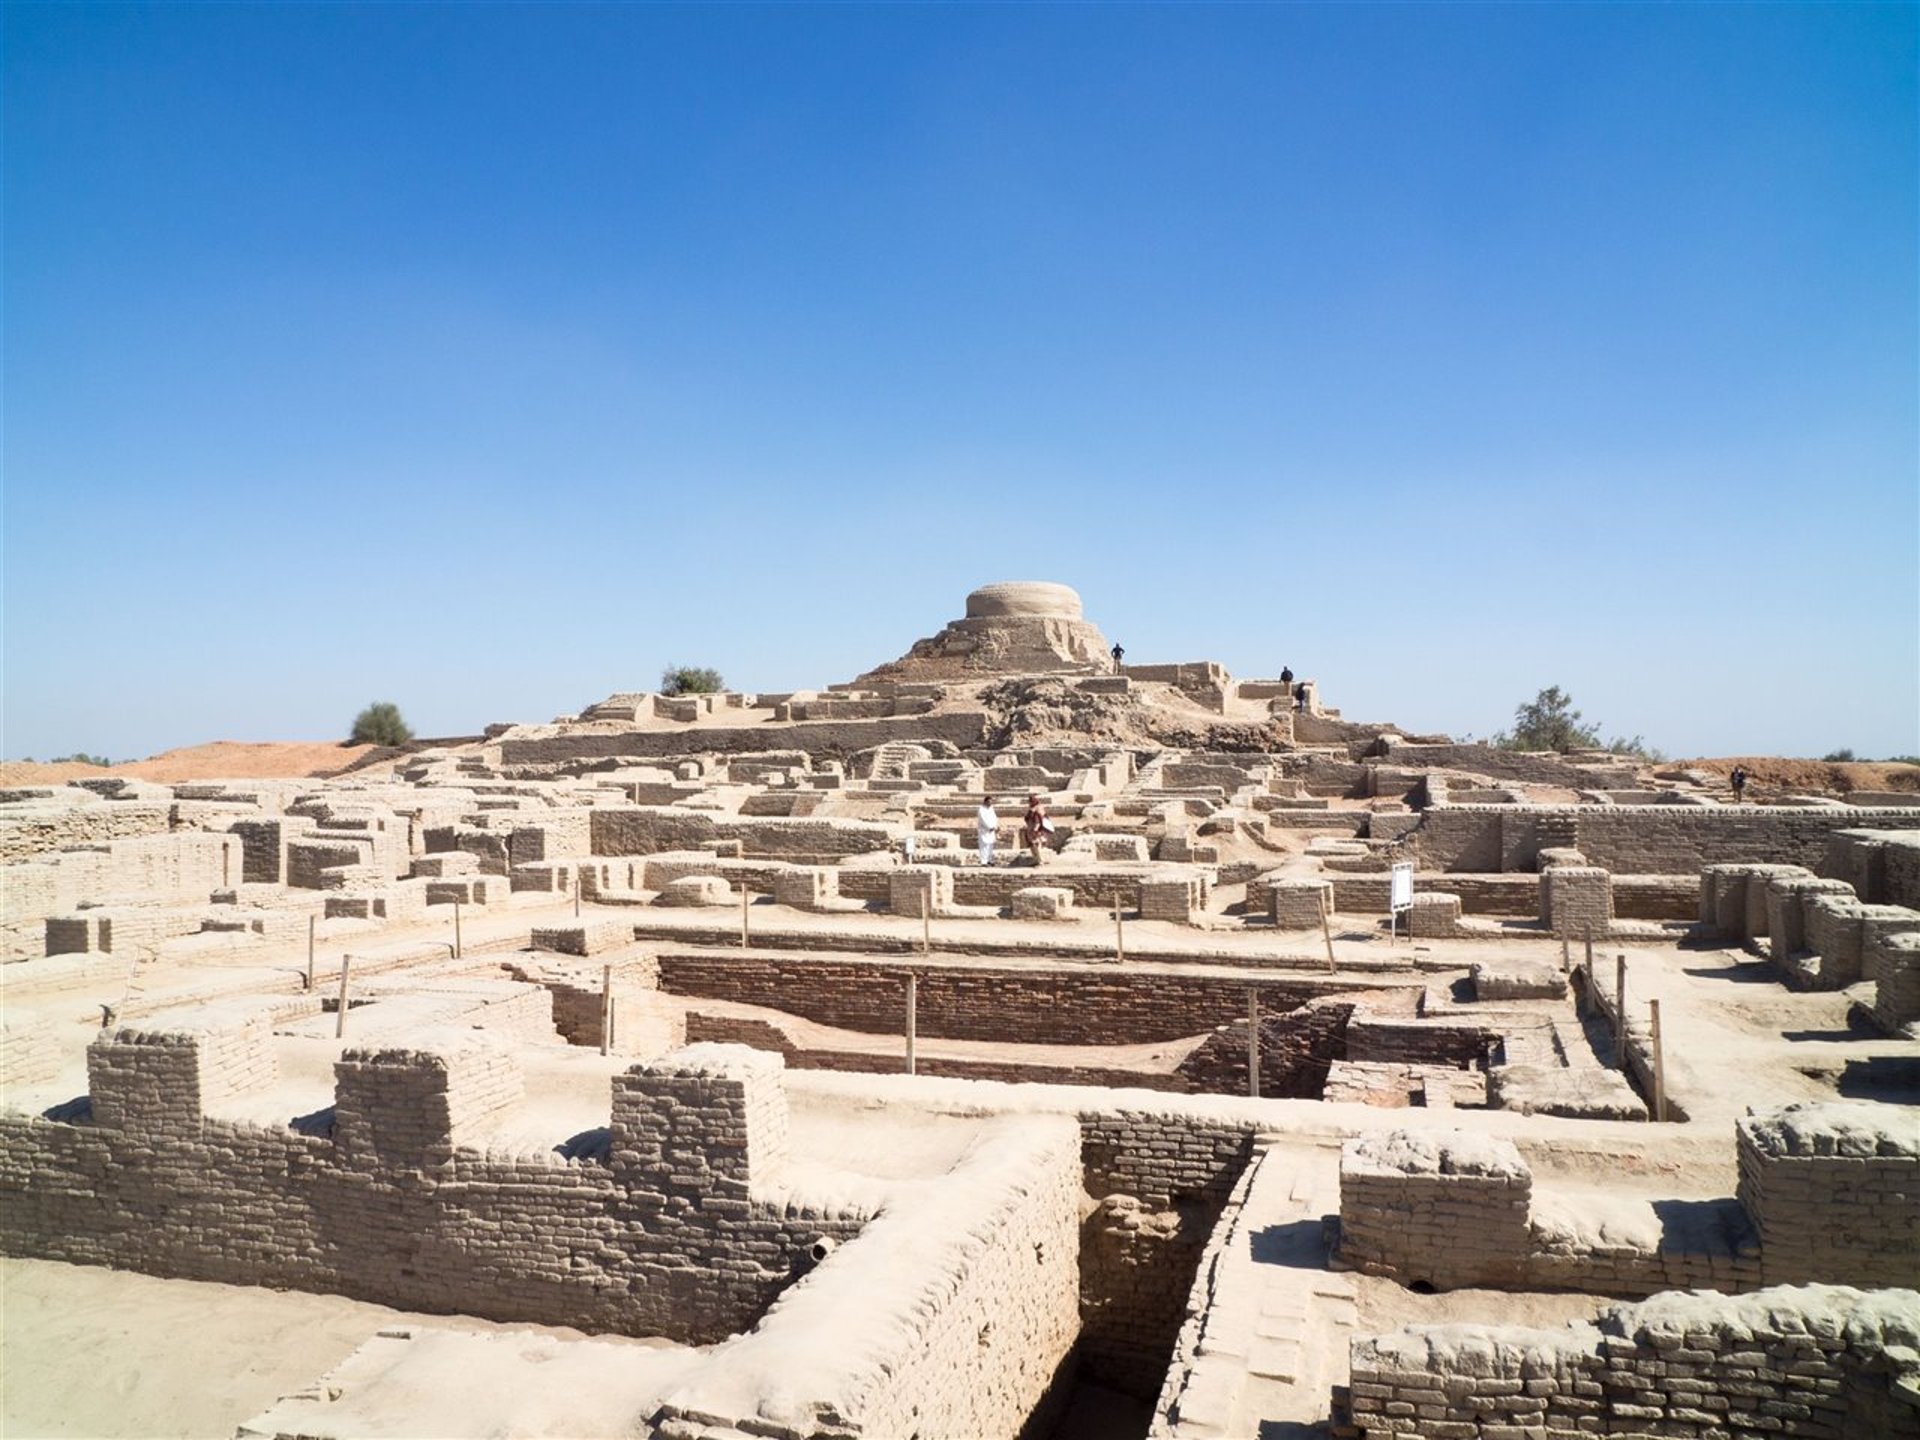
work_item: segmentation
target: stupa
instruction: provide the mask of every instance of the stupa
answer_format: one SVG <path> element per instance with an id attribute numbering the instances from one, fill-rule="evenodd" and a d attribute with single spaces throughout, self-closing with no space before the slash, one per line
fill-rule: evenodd
<path id="1" fill-rule="evenodd" d="M 904 657 L 869 671 L 860 681 L 914 682 L 968 679 L 991 673 L 1109 673 L 1114 669 L 1108 640 L 1084 616 L 1081 598 L 1073 588 L 1055 581 L 999 581 L 976 588 L 966 597 L 964 617 L 951 622 L 932 637 L 917 641 Z"/>

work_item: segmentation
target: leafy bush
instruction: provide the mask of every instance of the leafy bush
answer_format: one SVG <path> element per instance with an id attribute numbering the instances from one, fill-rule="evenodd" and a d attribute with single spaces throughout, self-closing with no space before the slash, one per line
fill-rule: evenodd
<path id="1" fill-rule="evenodd" d="M 66 756 L 54 757 L 46 764 L 77 763 L 104 768 L 110 766 L 114 763 L 103 755 L 96 755 L 83 752 L 76 752 Z"/>
<path id="2" fill-rule="evenodd" d="M 396 746 L 408 743 L 413 739 L 413 733 L 404 720 L 398 707 L 391 702 L 372 702 L 355 717 L 348 744 Z"/>
<path id="3" fill-rule="evenodd" d="M 1855 752 L 1850 748 L 1840 748 L 1821 757 L 1824 762 L 1831 763 L 1854 763 L 1857 759 Z"/>
<path id="4" fill-rule="evenodd" d="M 712 668 L 677 665 L 669 665 L 662 672 L 659 692 L 667 696 L 716 693 L 724 691 L 726 687 L 720 672 Z"/>
<path id="5" fill-rule="evenodd" d="M 1492 736 L 1492 743 L 1500 748 L 1525 751 L 1551 751 L 1560 753 L 1601 748 L 1602 742 L 1597 727 L 1582 724 L 1582 713 L 1573 707 L 1570 696 L 1555 685 L 1541 690 L 1533 700 L 1516 707 L 1512 729 Z"/>

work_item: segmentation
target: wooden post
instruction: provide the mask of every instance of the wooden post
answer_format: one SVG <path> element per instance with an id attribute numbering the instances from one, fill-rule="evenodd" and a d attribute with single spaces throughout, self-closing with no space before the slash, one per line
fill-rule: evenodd
<path id="1" fill-rule="evenodd" d="M 1650 1009 L 1650 1039 L 1654 1086 L 1654 1119 L 1663 1123 L 1667 1117 L 1665 1082 L 1661 1032 L 1660 1003 L 1658 999 L 1648 1001 Z"/>
<path id="2" fill-rule="evenodd" d="M 601 1011 L 602 1037 L 600 1051 L 603 1056 L 610 1055 L 612 1040 L 612 1014 L 613 1006 L 611 982 L 612 965 L 603 963 L 603 978 Z"/>
<path id="3" fill-rule="evenodd" d="M 749 917 L 750 893 L 744 875 L 740 881 L 741 899 L 741 946 L 743 950 L 749 948 Z"/>
<path id="4" fill-rule="evenodd" d="M 1618 954 L 1616 962 L 1616 1015 L 1615 1064 L 1624 1070 L 1627 1044 L 1627 982 L 1626 955 Z"/>
<path id="5" fill-rule="evenodd" d="M 458 959 L 463 957 L 462 928 L 462 903 L 457 896 L 454 902 L 454 958 Z"/>
<path id="6" fill-rule="evenodd" d="M 931 878 L 929 874 L 928 881 L 928 889 L 922 891 L 920 898 L 921 917 L 923 924 L 923 936 L 922 951 L 923 955 L 930 955 L 931 946 L 930 927 L 930 898 Z"/>
<path id="7" fill-rule="evenodd" d="M 581 893 L 580 876 L 576 869 L 573 881 L 573 909 L 575 918 L 579 918 L 581 911 Z"/>
<path id="8" fill-rule="evenodd" d="M 222 841 L 222 889 L 230 888 L 230 842 Z"/>
<path id="9" fill-rule="evenodd" d="M 1248 993 L 1249 1049 L 1249 1094 L 1251 1098 L 1260 1098 L 1260 1006 L 1258 989 L 1249 986 Z"/>
<path id="10" fill-rule="evenodd" d="M 1116 963 L 1124 963 L 1124 937 L 1122 904 L 1119 890 L 1114 891 L 1114 913 L 1116 946 L 1115 957 Z"/>
<path id="11" fill-rule="evenodd" d="M 1585 964 L 1590 980 L 1596 973 L 1594 967 L 1595 958 L 1592 933 L 1589 929 L 1585 939 Z"/>
<path id="12" fill-rule="evenodd" d="M 1570 943 L 1568 939 L 1562 936 L 1562 966 L 1563 974 L 1569 973 L 1571 968 Z"/>
<path id="13" fill-rule="evenodd" d="M 305 979 L 305 988 L 310 993 L 314 987 L 315 941 L 317 917 L 310 913 L 308 928 L 307 959 Z"/>
<path id="14" fill-rule="evenodd" d="M 917 1009 L 917 975 L 910 973 L 907 978 L 905 1040 L 905 1066 L 907 1074 L 913 1075 L 916 1069 Z"/>
<path id="15" fill-rule="evenodd" d="M 1330 928 L 1330 919 L 1323 902 L 1321 913 L 1322 925 L 1327 957 L 1327 968 L 1330 974 L 1336 969 L 1335 953 Z"/>
<path id="16" fill-rule="evenodd" d="M 340 984 L 337 1007 L 336 1038 L 343 1038 L 348 1009 L 350 955 L 343 954 L 341 963 Z"/>

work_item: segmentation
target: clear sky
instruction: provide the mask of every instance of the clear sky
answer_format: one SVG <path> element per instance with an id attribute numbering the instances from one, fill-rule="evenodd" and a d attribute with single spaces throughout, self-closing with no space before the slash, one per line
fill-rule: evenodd
<path id="1" fill-rule="evenodd" d="M 332 738 L 368 700 L 393 699 L 424 735 L 571 712 L 615 690 L 652 688 L 667 661 L 716 665 L 737 689 L 785 690 L 848 679 L 958 616 L 966 590 L 995 578 L 1064 580 L 1135 662 L 1218 658 L 1238 675 L 1311 674 L 1348 717 L 1485 735 L 1542 686 L 1559 683 L 1602 728 L 1684 754 L 1920 751 L 1920 101 L 1914 4 L 676 5 L 8 3 L 5 7 L 5 755 L 138 754 L 211 739 Z"/>

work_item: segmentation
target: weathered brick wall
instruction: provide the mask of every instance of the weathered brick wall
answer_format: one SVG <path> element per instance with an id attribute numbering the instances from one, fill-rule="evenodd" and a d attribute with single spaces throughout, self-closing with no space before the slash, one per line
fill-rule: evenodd
<path id="1" fill-rule="evenodd" d="M 1455 1132 L 1403 1132 L 1348 1141 L 1341 1154 L 1340 1259 L 1351 1267 L 1441 1289 L 1518 1284 L 1526 1272 L 1532 1173 L 1510 1141 Z"/>
<path id="2" fill-rule="evenodd" d="M 743 818 L 667 807 L 597 807 L 590 812 L 592 854 L 597 855 L 645 855 L 663 851 L 712 849 L 714 841 L 739 841 L 746 856 L 801 860 L 839 857 L 888 849 L 897 827 L 851 820 L 766 817 Z"/>
<path id="3" fill-rule="evenodd" d="M 1414 1436 L 1429 1440 L 1500 1440 L 1523 1436 L 1776 1436 L 1815 1440 L 1912 1440 L 1920 1435 L 1920 1411 L 1895 1386 L 1912 1387 L 1911 1353 L 1920 1336 L 1920 1293 L 1817 1286 L 1774 1288 L 1734 1299 L 1711 1293 L 1667 1295 L 1607 1310 L 1595 1321 L 1552 1330 L 1505 1326 L 1415 1326 L 1390 1335 L 1354 1338 L 1350 1351 L 1350 1403 L 1353 1423 L 1362 1437 Z"/>
<path id="4" fill-rule="evenodd" d="M 1041 971 L 1008 967 L 919 965 L 904 961 L 667 951 L 659 956 L 661 986 L 667 993 L 764 1005 L 826 1025 L 872 1033 L 903 1033 L 906 975 L 919 975 L 916 1022 L 921 1034 L 949 1038 L 1068 1044 L 1126 1044 L 1191 1037 L 1245 1015 L 1248 989 L 1258 989 L 1263 1007 L 1277 1013 L 1346 986 L 1308 978 L 1262 979 L 1185 974 L 1172 969 L 1092 966 Z"/>
<path id="5" fill-rule="evenodd" d="M 1619 874 L 1691 874 L 1706 864 L 1760 861 L 1818 867 L 1825 858 L 1828 837 L 1838 829 L 1920 829 L 1920 810 L 1866 810 L 1838 807 L 1734 806 L 1593 806 L 1573 807 L 1449 806 L 1430 808 L 1407 841 L 1424 869 L 1451 871 L 1533 870 L 1544 829 L 1551 845 L 1574 844 L 1592 864 Z M 1574 835 L 1564 834 L 1570 820 Z"/>
<path id="6" fill-rule="evenodd" d="M 1920 1127 L 1899 1107 L 1823 1104 L 1798 1105 L 1742 1117 L 1736 1121 L 1740 1198 L 1761 1236 L 1763 1273 L 1768 1284 L 1795 1284 L 1815 1281 L 1851 1284 L 1920 1286 Z"/>
<path id="7" fill-rule="evenodd" d="M 121 1097 L 82 1125 L 0 1114 L 0 1247 L 6 1254 L 110 1265 L 164 1275 L 339 1293 L 400 1307 L 711 1342 L 748 1327 L 795 1273 L 797 1258 L 822 1234 L 849 1239 L 868 1217 L 840 1201 L 815 1204 L 778 1187 L 779 1058 L 704 1046 L 623 1074 L 604 1158 L 569 1160 L 548 1151 L 509 1155 L 458 1147 L 458 1135 L 501 1099 L 498 1060 L 369 1050 L 344 1058 L 337 1138 L 211 1118 L 187 1106 L 181 1046 L 113 1042 L 114 1066 L 144 1048 L 172 1051 L 176 1063 L 157 1074 L 116 1073 Z M 134 1085 L 180 1101 L 179 1110 L 130 1103 Z M 639 1162 L 640 1150 L 671 1160 L 670 1169 Z"/>
<path id="8" fill-rule="evenodd" d="M 171 808 L 168 804 L 125 800 L 99 800 L 78 791 L 71 801 L 64 793 L 51 800 L 34 800 L 0 807 L 0 861 L 12 861 L 86 845 L 95 845 L 112 840 L 167 832 L 171 822 Z"/>
<path id="9" fill-rule="evenodd" d="M 1064 1116 L 998 1122 L 921 1205 L 891 1208 L 775 1302 L 757 1331 L 726 1346 L 709 1379 L 698 1376 L 670 1395 L 654 1421 L 663 1440 L 713 1440 L 716 1425 L 732 1433 L 855 1436 L 884 1440 L 907 1436 L 1008 1436 L 1019 1434 L 1065 1364 L 1079 1328 L 1074 1279 L 1080 1193 L 1077 1132 Z M 850 1324 L 848 1305 L 861 1312 Z"/>
<path id="10" fill-rule="evenodd" d="M 845 756 L 889 742 L 939 739 L 964 747 L 980 745 L 987 733 L 987 715 L 978 711 L 958 711 L 945 714 L 829 722 L 700 729 L 696 731 L 634 731 L 610 733 L 578 733 L 526 738 L 508 738 L 501 740 L 501 764 L 506 767 L 557 765 L 579 760 L 626 756 L 649 758 L 681 757 L 693 750 L 710 754 L 763 753 L 773 742 L 814 755 Z"/>

